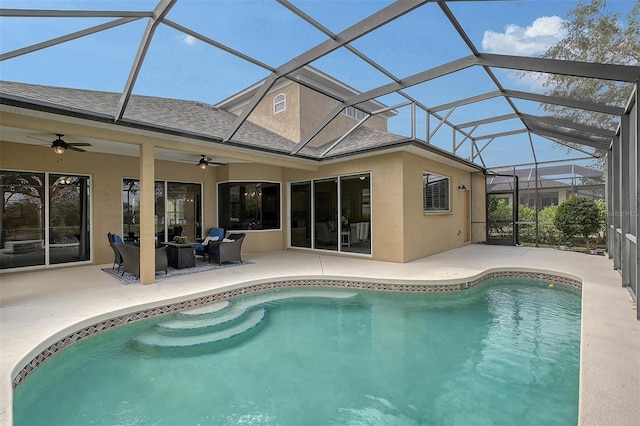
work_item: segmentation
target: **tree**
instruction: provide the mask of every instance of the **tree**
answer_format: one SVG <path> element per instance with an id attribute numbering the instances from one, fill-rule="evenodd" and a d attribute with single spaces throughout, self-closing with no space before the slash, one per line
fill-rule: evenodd
<path id="1" fill-rule="evenodd" d="M 490 234 L 498 235 L 501 238 L 505 238 L 513 231 L 510 225 L 513 219 L 513 206 L 507 203 L 506 199 L 500 199 L 493 195 L 489 195 L 488 200 L 488 208 L 487 225 Z"/>
<path id="2" fill-rule="evenodd" d="M 557 229 L 554 224 L 557 213 L 558 205 L 551 205 L 546 207 L 539 212 L 538 219 L 540 223 L 539 226 L 540 241 L 545 243 L 552 244 L 559 243 L 558 238 L 558 233 Z"/>
<path id="3" fill-rule="evenodd" d="M 589 248 L 589 237 L 594 234 L 600 231 L 601 225 L 600 209 L 594 200 L 586 198 L 574 196 L 563 202 L 557 207 L 554 224 L 557 228 L 567 240 L 573 239 L 575 237 L 582 237 L 585 241 L 587 249 Z"/>
<path id="4" fill-rule="evenodd" d="M 568 35 L 556 45 L 546 51 L 543 58 L 592 62 L 623 65 L 637 65 L 640 61 L 640 1 L 636 3 L 626 17 L 626 24 L 622 21 L 619 13 L 614 13 L 608 10 L 606 0 L 582 0 L 570 13 L 563 26 Z M 624 107 L 632 91 L 632 84 L 604 80 L 581 78 L 563 75 L 551 74 L 540 77 L 548 95 L 583 100 Z M 619 118 L 606 114 L 543 103 L 543 110 L 557 117 L 591 126 L 615 130 Z"/>

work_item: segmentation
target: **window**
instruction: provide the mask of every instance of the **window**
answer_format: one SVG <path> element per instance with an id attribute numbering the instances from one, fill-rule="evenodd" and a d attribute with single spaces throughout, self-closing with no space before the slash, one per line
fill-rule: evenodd
<path id="1" fill-rule="evenodd" d="M 348 106 L 342 110 L 342 114 L 343 114 L 358 120 L 362 120 L 365 116 L 364 112 L 352 106 Z M 341 105 L 340 101 L 336 101 L 336 105 Z"/>
<path id="2" fill-rule="evenodd" d="M 558 194 L 556 193 L 554 194 L 541 194 L 540 197 L 541 197 L 540 208 L 549 207 L 547 206 L 556 205 L 557 207 L 559 201 Z"/>
<path id="3" fill-rule="evenodd" d="M 440 175 L 434 174 L 427 172 L 423 172 L 423 210 L 426 212 L 438 212 L 449 211 L 449 196 L 450 178 Z"/>
<path id="4" fill-rule="evenodd" d="M 273 110 L 274 114 L 285 111 L 286 107 L 286 95 L 284 94 L 279 94 L 274 98 L 273 105 Z"/>
<path id="5" fill-rule="evenodd" d="M 228 230 L 253 230 L 280 229 L 280 184 L 265 182 L 233 182 L 218 184 L 218 226 Z"/>

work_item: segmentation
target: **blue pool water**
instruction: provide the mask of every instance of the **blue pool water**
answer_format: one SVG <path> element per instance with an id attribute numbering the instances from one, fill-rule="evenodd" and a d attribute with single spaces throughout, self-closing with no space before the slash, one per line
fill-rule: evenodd
<path id="1" fill-rule="evenodd" d="M 574 290 L 523 280 L 500 279 L 471 290 L 454 294 L 417 294 L 359 291 L 355 297 L 341 300 L 300 299 L 264 302 L 268 314 L 264 322 L 247 336 L 231 344 L 192 351 L 142 348 L 135 339 L 157 331 L 157 324 L 173 319 L 171 315 L 122 327 L 83 341 L 53 357 L 31 375 L 14 393 L 14 425 L 164 424 L 168 425 L 235 424 L 321 425 L 577 425 L 580 328 L 580 293 Z M 247 297 L 262 297 L 265 293 L 258 293 Z"/>

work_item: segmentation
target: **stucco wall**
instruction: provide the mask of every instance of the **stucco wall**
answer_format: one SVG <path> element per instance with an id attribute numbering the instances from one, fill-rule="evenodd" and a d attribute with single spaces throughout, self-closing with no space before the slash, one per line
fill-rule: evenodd
<path id="1" fill-rule="evenodd" d="M 300 87 L 300 97 L 301 101 L 300 114 L 301 139 L 307 138 L 316 127 L 336 106 L 336 100 L 306 87 Z M 332 120 L 311 142 L 311 146 L 321 146 L 337 139 L 342 136 L 357 124 L 359 120 L 341 113 Z M 386 131 L 386 118 L 380 115 L 369 118 L 364 124 L 364 126 L 376 129 L 382 131 Z"/>
<path id="2" fill-rule="evenodd" d="M 249 116 L 248 120 L 297 143 L 301 138 L 301 130 L 297 120 L 300 113 L 300 86 L 296 84 L 290 84 L 274 91 L 266 95 Z M 273 113 L 273 102 L 275 97 L 281 93 L 286 95 L 286 109 L 276 114 Z M 230 111 L 237 115 L 241 113 L 244 107 Z"/>
<path id="3" fill-rule="evenodd" d="M 274 90 L 266 95 L 249 116 L 248 120 L 285 137 L 295 142 L 299 142 L 309 136 L 316 127 L 336 106 L 336 101 L 332 98 L 296 83 L 292 83 Z M 359 121 L 344 114 L 340 114 L 311 141 L 311 146 L 321 146 L 338 138 L 348 131 Z M 387 130 L 387 118 L 381 114 L 368 119 L 364 124 L 364 126 L 383 131 Z M 276 114 L 273 113 L 273 99 L 281 93 L 286 95 L 286 110 Z M 239 116 L 245 106 L 229 111 Z"/>
<path id="4" fill-rule="evenodd" d="M 481 174 L 477 174 L 472 186 L 470 172 L 407 152 L 393 152 L 369 157 L 322 165 L 316 172 L 252 163 L 232 163 L 226 166 L 210 167 L 204 171 L 190 164 L 155 161 L 155 180 L 203 183 L 203 231 L 217 225 L 217 182 L 230 181 L 267 181 L 282 182 L 281 193 L 282 229 L 270 231 L 249 231 L 242 250 L 246 252 L 263 252 L 281 250 L 287 248 L 288 210 L 288 182 L 370 172 L 371 176 L 371 219 L 372 259 L 394 262 L 405 262 L 470 243 L 469 233 L 473 241 L 478 241 L 484 233 L 476 230 L 475 224 L 470 233 L 469 199 L 465 202 L 465 197 L 472 198 L 473 216 L 484 218 L 484 181 Z M 0 167 L 5 169 L 90 175 L 92 180 L 92 192 L 91 196 L 93 220 L 92 234 L 93 242 L 92 252 L 94 263 L 101 264 L 113 262 L 113 254 L 106 240 L 106 232 L 122 232 L 122 220 L 121 183 L 123 178 L 138 178 L 139 158 L 107 154 L 66 152 L 61 161 L 46 147 L 1 142 L 0 147 Z M 422 171 L 437 173 L 451 177 L 451 213 L 425 214 L 422 208 Z M 475 191 L 458 191 L 457 186 L 463 184 Z"/>
<path id="5" fill-rule="evenodd" d="M 453 248 L 471 244 L 471 191 L 462 191 L 457 189 L 459 184 L 471 188 L 471 172 L 405 152 L 396 152 L 347 162 L 322 166 L 320 170 L 312 173 L 303 171 L 285 170 L 284 178 L 288 182 L 367 172 L 371 173 L 371 192 L 372 208 L 371 219 L 372 259 L 396 262 L 406 262 Z M 451 177 L 451 213 L 423 213 L 422 178 L 422 171 L 428 171 Z"/>
<path id="6" fill-rule="evenodd" d="M 138 178 L 139 159 L 135 157 L 90 153 L 80 153 L 68 150 L 60 159 L 46 146 L 35 146 L 5 142 L 0 142 L 0 168 L 10 170 L 87 175 L 91 176 L 92 236 L 93 243 L 91 252 L 94 263 L 101 264 L 113 262 L 113 253 L 107 242 L 107 232 L 123 234 L 122 194 L 122 178 Z M 204 230 L 216 225 L 214 221 L 207 212 L 216 212 L 215 179 L 213 168 L 205 171 L 188 164 L 155 161 L 156 180 L 203 183 Z"/>
<path id="7" fill-rule="evenodd" d="M 408 153 L 403 153 L 404 197 L 404 227 L 403 231 L 404 247 L 404 262 L 409 261 L 465 245 L 470 244 L 470 195 L 469 191 L 458 190 L 458 186 L 463 185 L 470 189 L 470 173 L 454 167 Z M 450 212 L 423 212 L 423 175 L 425 171 L 442 175 L 450 178 Z"/>
<path id="8" fill-rule="evenodd" d="M 287 182 L 298 181 L 369 172 L 371 173 L 371 225 L 372 259 L 398 262 L 403 262 L 403 249 L 401 236 L 402 224 L 402 191 L 397 189 L 402 187 L 402 178 L 401 174 L 402 158 L 400 153 L 393 153 L 322 166 L 318 172 L 309 172 L 286 169 L 284 176 Z"/>

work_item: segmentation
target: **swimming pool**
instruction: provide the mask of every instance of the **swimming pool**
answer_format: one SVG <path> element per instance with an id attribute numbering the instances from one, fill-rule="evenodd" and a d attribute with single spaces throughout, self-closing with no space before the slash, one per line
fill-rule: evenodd
<path id="1" fill-rule="evenodd" d="M 162 423 L 167 424 L 330 424 L 577 424 L 580 321 L 580 295 L 574 290 L 530 280 L 499 279 L 470 290 L 453 294 L 425 294 L 358 291 L 356 297 L 328 301 L 317 298 L 265 302 L 251 309 L 267 309 L 268 315 L 249 336 L 230 345 L 212 346 L 210 351 L 167 351 L 162 348 L 141 348 L 137 339 L 155 332 L 158 324 L 173 320 L 168 316 L 148 320 L 109 331 L 77 344 L 50 359 L 27 378 L 14 394 L 14 424 Z M 263 295 L 255 294 L 234 300 L 235 304 Z"/>

